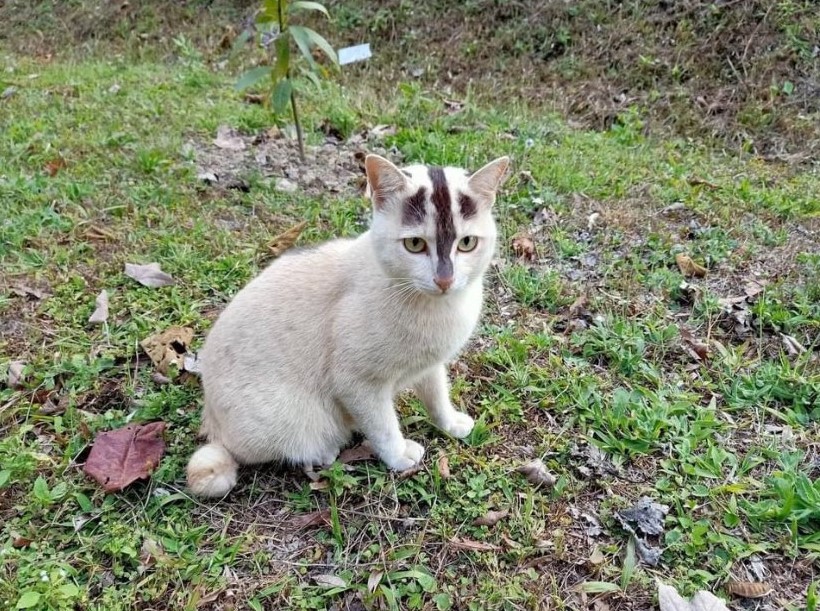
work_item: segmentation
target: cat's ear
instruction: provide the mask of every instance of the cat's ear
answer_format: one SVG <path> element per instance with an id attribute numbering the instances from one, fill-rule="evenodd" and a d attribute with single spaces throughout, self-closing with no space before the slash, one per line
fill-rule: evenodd
<path id="1" fill-rule="evenodd" d="M 382 209 L 385 203 L 393 194 L 400 193 L 407 188 L 408 182 L 406 177 L 401 170 L 388 160 L 375 154 L 368 154 L 365 159 L 365 166 L 367 177 L 369 194 L 376 209 Z"/>
<path id="2" fill-rule="evenodd" d="M 468 180 L 468 187 L 475 193 L 491 200 L 493 200 L 498 189 L 506 178 L 506 172 L 510 161 L 509 157 L 505 156 L 497 159 L 487 164 L 472 174 Z"/>

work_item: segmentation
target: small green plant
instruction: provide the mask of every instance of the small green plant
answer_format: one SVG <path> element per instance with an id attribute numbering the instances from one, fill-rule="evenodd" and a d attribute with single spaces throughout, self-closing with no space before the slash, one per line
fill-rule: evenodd
<path id="1" fill-rule="evenodd" d="M 265 78 L 269 78 L 271 90 L 270 100 L 273 113 L 278 116 L 284 114 L 289 103 L 297 136 L 301 160 L 304 162 L 304 146 L 302 130 L 296 100 L 296 88 L 294 78 L 294 67 L 291 63 L 291 40 L 295 43 L 301 55 L 307 63 L 307 68 L 300 68 L 302 74 L 318 85 L 318 75 L 326 75 L 327 71 L 317 64 L 312 54 L 312 48 L 318 48 L 331 60 L 334 66 L 338 65 L 338 58 L 333 48 L 324 37 L 311 28 L 299 25 L 290 25 L 289 20 L 292 15 L 300 11 L 317 11 L 329 18 L 329 13 L 321 3 L 307 0 L 265 0 L 255 22 L 261 26 L 263 43 L 267 49 L 273 49 L 273 58 L 269 65 L 259 66 L 244 73 L 237 83 L 235 88 L 242 90 L 254 85 Z M 240 44 L 246 42 L 249 36 L 240 39 Z M 273 36 L 272 42 L 267 42 Z"/>

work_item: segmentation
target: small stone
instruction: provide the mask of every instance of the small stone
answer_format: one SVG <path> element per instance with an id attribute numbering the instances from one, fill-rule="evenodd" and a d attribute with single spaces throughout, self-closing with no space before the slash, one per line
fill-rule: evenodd
<path id="1" fill-rule="evenodd" d="M 282 178 L 277 182 L 276 187 L 277 190 L 288 193 L 294 193 L 298 188 L 297 184 L 285 178 Z"/>

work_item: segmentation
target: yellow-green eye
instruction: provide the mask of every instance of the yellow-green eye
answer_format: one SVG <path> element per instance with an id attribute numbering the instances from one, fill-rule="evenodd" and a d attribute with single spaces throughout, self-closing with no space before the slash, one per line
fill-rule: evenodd
<path id="1" fill-rule="evenodd" d="M 462 252 L 469 252 L 475 249 L 478 243 L 478 238 L 474 236 L 466 236 L 458 241 L 458 250 Z"/>
<path id="2" fill-rule="evenodd" d="M 427 244 L 422 238 L 416 237 L 404 238 L 404 245 L 407 250 L 412 253 L 416 254 L 425 252 L 427 248 Z"/>

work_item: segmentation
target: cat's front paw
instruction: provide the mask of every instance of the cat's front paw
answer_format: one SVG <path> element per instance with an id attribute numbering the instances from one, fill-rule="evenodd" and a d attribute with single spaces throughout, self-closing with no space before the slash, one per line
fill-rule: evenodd
<path id="1" fill-rule="evenodd" d="M 387 457 L 383 459 L 389 468 L 396 471 L 405 471 L 417 465 L 422 459 L 425 451 L 423 446 L 409 439 L 403 439 L 405 446 L 403 452 L 395 456 Z"/>
<path id="2" fill-rule="evenodd" d="M 462 439 L 468 436 L 472 430 L 475 424 L 474 419 L 465 413 L 454 411 L 445 422 L 441 423 L 441 428 L 447 433 L 456 438 Z"/>

